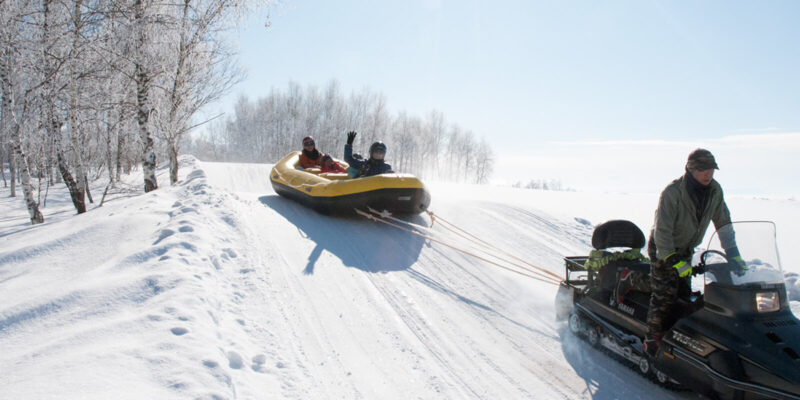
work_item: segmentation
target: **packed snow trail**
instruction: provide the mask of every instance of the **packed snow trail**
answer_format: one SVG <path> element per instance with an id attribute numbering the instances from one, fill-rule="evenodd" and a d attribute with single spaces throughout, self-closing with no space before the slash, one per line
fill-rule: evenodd
<path id="1" fill-rule="evenodd" d="M 247 221 L 248 240 L 259 264 L 253 267 L 262 278 L 264 298 L 248 303 L 255 316 L 269 314 L 273 331 L 288 332 L 293 339 L 280 354 L 291 359 L 282 363 L 293 376 L 292 391 L 283 396 L 373 398 L 377 397 L 428 398 L 552 398 L 645 397 L 661 389 L 574 338 L 553 320 L 554 286 L 527 280 L 413 235 L 359 218 L 326 217 L 274 194 L 268 182 L 269 165 L 201 163 L 212 187 L 228 189 L 250 206 Z M 433 187 L 434 209 L 450 220 L 539 265 L 550 266 L 560 274 L 563 254 L 585 254 L 592 229 L 576 221 L 563 222 L 530 208 L 445 197 Z M 427 223 L 420 215 L 410 219 L 417 224 Z M 683 396 L 663 390 L 663 398 Z"/>
<path id="2" fill-rule="evenodd" d="M 105 205 L 76 216 L 64 187 L 51 188 L 44 224 L 31 227 L 20 198 L 0 197 L 0 398 L 81 399 L 132 398 L 229 399 L 390 398 L 458 399 L 467 398 L 694 398 L 694 394 L 665 391 L 566 332 L 563 324 L 554 322 L 555 287 L 518 276 L 423 238 L 359 217 L 326 217 L 274 194 L 268 182 L 269 165 L 204 163 L 182 156 L 179 183 L 142 195 L 141 175 L 131 174 L 110 193 Z M 432 184 L 433 210 L 448 220 L 522 259 L 561 275 L 563 256 L 587 254 L 593 224 L 614 218 L 629 218 L 645 230 L 649 226 L 656 195 L 605 195 L 543 192 L 497 187 Z M 797 202 L 734 198 L 732 209 L 738 218 L 774 219 L 789 244 L 799 237 L 790 223 L 800 217 Z M 422 226 L 428 219 L 418 216 L 407 220 Z M 167 168 L 160 168 L 157 176 L 165 183 Z M 101 193 L 105 182 L 96 182 L 93 192 Z"/>

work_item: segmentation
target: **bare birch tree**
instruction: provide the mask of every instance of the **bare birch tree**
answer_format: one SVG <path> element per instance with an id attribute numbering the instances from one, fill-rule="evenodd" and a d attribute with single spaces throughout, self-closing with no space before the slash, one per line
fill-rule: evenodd
<path id="1" fill-rule="evenodd" d="M 173 185 L 177 181 L 178 167 L 177 159 L 181 137 L 192 128 L 191 119 L 202 107 L 216 100 L 229 91 L 232 86 L 240 81 L 243 75 L 241 71 L 232 61 L 233 52 L 229 51 L 219 32 L 231 29 L 236 11 L 245 5 L 241 2 L 226 0 L 183 0 L 177 8 L 177 17 L 174 21 L 175 28 L 169 30 L 175 33 L 168 55 L 170 61 L 166 68 L 168 72 L 163 76 L 165 83 L 166 118 L 161 119 L 159 132 L 166 143 L 170 162 L 170 180 Z"/>
<path id="2" fill-rule="evenodd" d="M 0 45 L 0 96 L 3 100 L 0 104 L 0 128 L 1 136 L 8 139 L 9 144 L 12 196 L 15 186 L 15 167 L 18 163 L 24 197 L 32 225 L 44 222 L 44 218 L 35 199 L 33 186 L 30 177 L 29 160 L 23 148 L 23 140 L 21 134 L 20 118 L 19 114 L 25 115 L 24 107 L 27 107 L 27 101 L 23 101 L 23 110 L 19 111 L 14 99 L 21 96 L 15 88 L 13 67 L 18 64 L 18 46 L 20 42 L 19 34 L 21 30 L 19 24 L 19 16 L 30 11 L 26 6 L 26 2 L 7 0 L 0 3 L 0 35 L 2 35 Z"/>

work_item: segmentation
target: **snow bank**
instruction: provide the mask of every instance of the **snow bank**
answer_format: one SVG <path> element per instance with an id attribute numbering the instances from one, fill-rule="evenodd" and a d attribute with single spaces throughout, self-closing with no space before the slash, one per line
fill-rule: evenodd
<path id="1" fill-rule="evenodd" d="M 195 168 L 196 162 L 184 160 L 182 181 L 176 187 L 165 187 L 145 195 L 111 197 L 102 208 L 95 208 L 82 215 L 59 218 L 58 214 L 44 225 L 32 229 L 18 225 L 4 226 L 0 259 L 0 371 L 0 398 L 77 398 L 138 398 L 259 397 L 258 393 L 279 391 L 280 380 L 267 373 L 256 340 L 242 319 L 241 285 L 247 284 L 250 270 L 240 258 L 240 217 L 230 194 L 209 190 L 203 171 Z M 64 216 L 71 214 L 70 205 L 62 203 Z M 247 381 L 237 393 L 232 390 L 239 381 Z M 231 372 L 245 369 L 251 372 L 233 377 Z M 20 214 L 20 207 L 3 208 Z M 129 177 L 131 184 L 138 179 Z"/>

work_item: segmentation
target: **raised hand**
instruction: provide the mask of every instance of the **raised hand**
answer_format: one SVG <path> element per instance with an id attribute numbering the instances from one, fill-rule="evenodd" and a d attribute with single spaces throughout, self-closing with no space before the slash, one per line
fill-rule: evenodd
<path id="1" fill-rule="evenodd" d="M 347 143 L 348 145 L 352 145 L 357 134 L 355 131 L 351 131 L 347 133 Z"/>

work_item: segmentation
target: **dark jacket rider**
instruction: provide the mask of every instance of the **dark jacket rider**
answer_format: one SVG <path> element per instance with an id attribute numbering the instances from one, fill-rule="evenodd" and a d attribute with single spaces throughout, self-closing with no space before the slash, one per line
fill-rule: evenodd
<path id="1" fill-rule="evenodd" d="M 350 166 L 348 173 L 351 178 L 366 177 L 380 174 L 393 172 L 391 165 L 385 162 L 384 159 L 387 149 L 385 143 L 378 141 L 373 143 L 370 147 L 368 160 L 364 160 L 353 156 L 352 144 L 357 134 L 354 130 L 347 134 L 347 142 L 344 147 L 344 159 Z"/>

